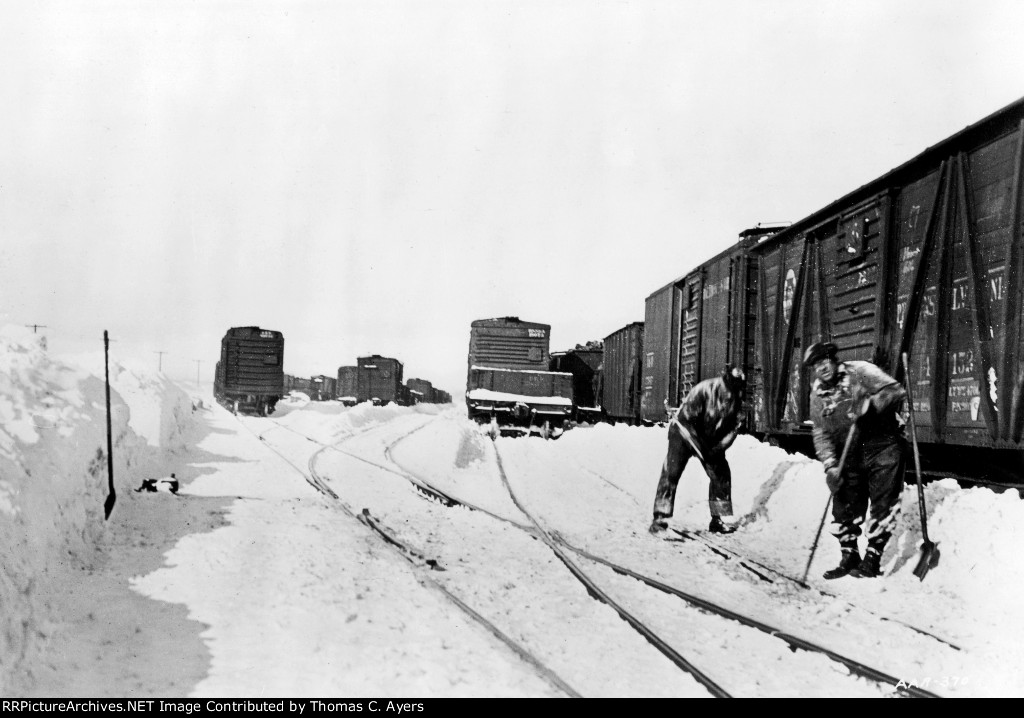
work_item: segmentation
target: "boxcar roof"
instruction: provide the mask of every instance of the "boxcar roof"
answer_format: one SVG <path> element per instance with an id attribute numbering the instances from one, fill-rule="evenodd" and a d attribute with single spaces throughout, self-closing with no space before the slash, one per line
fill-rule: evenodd
<path id="1" fill-rule="evenodd" d="M 934 145 L 929 147 L 911 159 L 872 181 L 858 188 L 757 244 L 753 251 L 758 251 L 786 240 L 821 223 L 846 206 L 856 204 L 877 194 L 889 186 L 896 184 L 905 184 L 924 174 L 955 151 L 968 148 L 1017 130 L 1024 117 L 1024 98 L 1020 98 L 1006 106 Z"/>
<path id="2" fill-rule="evenodd" d="M 649 299 L 684 280 L 688 277 L 698 272 L 706 265 L 714 263 L 726 258 L 738 251 L 749 249 L 757 244 L 757 240 L 752 238 L 766 233 L 778 231 L 782 228 L 766 227 L 758 227 L 742 231 L 739 235 L 740 239 L 710 258 L 694 266 L 685 273 L 679 276 L 650 293 L 645 299 Z"/>

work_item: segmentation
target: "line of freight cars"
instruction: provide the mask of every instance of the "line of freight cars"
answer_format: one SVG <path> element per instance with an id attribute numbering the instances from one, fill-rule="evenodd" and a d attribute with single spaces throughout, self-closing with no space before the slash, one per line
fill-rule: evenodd
<path id="1" fill-rule="evenodd" d="M 337 378 L 325 375 L 314 376 L 309 379 L 288 375 L 283 372 L 284 337 L 280 332 L 253 326 L 230 328 L 221 341 L 221 355 L 215 370 L 214 394 L 218 401 L 236 413 L 267 415 L 271 413 L 282 396 L 290 391 L 301 391 L 317 401 L 339 399 L 347 405 L 368 401 L 378 404 L 396 403 L 400 405 L 412 405 L 418 403 L 451 403 L 451 394 L 432 386 L 431 382 L 421 379 L 410 379 L 407 384 L 402 384 L 403 364 L 396 359 L 375 355 L 358 358 L 356 367 L 340 367 Z"/>
<path id="2" fill-rule="evenodd" d="M 408 406 L 423 403 L 449 403 L 452 397 L 449 393 L 434 387 L 430 381 L 413 377 L 403 383 L 404 366 L 398 359 L 376 355 L 357 358 L 357 365 L 339 367 L 337 376 L 318 375 L 308 379 L 285 375 L 285 389 L 304 392 L 314 401 L 338 400 L 347 405 L 368 402 L 379 404 L 395 403 L 399 405 Z"/>
<path id="3" fill-rule="evenodd" d="M 644 322 L 631 325 L 605 338 L 602 407 L 610 418 L 636 422 L 662 422 L 695 383 L 720 373 L 726 364 L 745 368 L 748 380 L 749 427 L 759 435 L 796 449 L 810 450 L 810 373 L 800 365 L 805 347 L 818 340 L 833 341 L 842 359 L 871 360 L 901 380 L 909 367 L 916 423 L 926 463 L 969 477 L 1019 482 L 1024 464 L 1024 325 L 1024 98 L 931 147 L 910 160 L 789 226 L 742 231 L 735 245 L 647 296 Z M 899 358 L 908 353 L 908 368 Z"/>

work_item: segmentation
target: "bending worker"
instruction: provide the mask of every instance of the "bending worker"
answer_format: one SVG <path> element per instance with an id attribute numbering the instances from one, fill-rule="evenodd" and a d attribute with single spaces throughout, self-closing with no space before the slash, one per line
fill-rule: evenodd
<path id="1" fill-rule="evenodd" d="M 905 467 L 905 446 L 901 424 L 896 415 L 905 394 L 898 382 L 872 363 L 863 361 L 838 361 L 836 344 L 816 343 L 806 349 L 803 365 L 812 369 L 814 377 L 810 395 L 810 403 L 815 450 L 825 469 L 827 483 L 833 497 L 831 531 L 839 541 L 841 552 L 840 565 L 822 574 L 825 579 L 835 579 L 849 574 L 858 577 L 879 576 L 881 556 L 898 520 Z M 838 464 L 851 426 L 856 423 L 855 435 L 840 476 Z M 857 547 L 865 517 L 867 545 L 862 559 Z"/>
<path id="2" fill-rule="evenodd" d="M 709 531 L 717 533 L 731 533 L 736 530 L 731 497 L 731 470 L 724 454 L 742 429 L 741 410 L 746 385 L 745 376 L 739 368 L 726 368 L 721 376 L 698 383 L 688 394 L 670 421 L 668 432 L 668 449 L 657 486 L 650 533 L 659 534 L 668 527 L 667 519 L 673 515 L 674 505 L 678 482 L 690 458 L 695 455 L 702 464 L 709 479 L 709 506 L 711 517 Z"/>

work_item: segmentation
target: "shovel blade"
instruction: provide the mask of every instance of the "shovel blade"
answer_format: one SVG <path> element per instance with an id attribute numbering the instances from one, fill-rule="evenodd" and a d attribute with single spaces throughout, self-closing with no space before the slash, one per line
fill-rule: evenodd
<path id="1" fill-rule="evenodd" d="M 921 546 L 921 554 L 917 564 L 912 573 L 922 581 L 930 569 L 935 567 L 939 563 L 940 554 L 937 543 L 927 542 Z"/>
<path id="2" fill-rule="evenodd" d="M 109 494 L 104 502 L 105 520 L 109 519 L 109 515 L 110 516 L 115 504 L 116 500 L 116 494 Z"/>

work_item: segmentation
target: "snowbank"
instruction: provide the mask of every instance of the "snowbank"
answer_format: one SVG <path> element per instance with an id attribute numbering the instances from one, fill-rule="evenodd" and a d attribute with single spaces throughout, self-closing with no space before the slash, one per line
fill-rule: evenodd
<path id="1" fill-rule="evenodd" d="M 105 392 L 102 349 L 95 356 L 71 363 L 49 356 L 43 338 L 20 327 L 0 327 L 0 606 L 0 693 L 20 661 L 32 654 L 52 631 L 59 593 L 51 583 L 57 572 L 71 565 L 89 565 L 93 546 L 105 528 L 103 505 L 108 492 Z M 111 367 L 111 406 L 115 487 L 118 494 L 127 493 L 138 469 L 152 462 L 158 453 L 181 450 L 192 412 L 192 400 L 161 375 L 153 376 L 140 369 L 115 365 Z"/>

